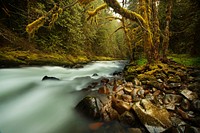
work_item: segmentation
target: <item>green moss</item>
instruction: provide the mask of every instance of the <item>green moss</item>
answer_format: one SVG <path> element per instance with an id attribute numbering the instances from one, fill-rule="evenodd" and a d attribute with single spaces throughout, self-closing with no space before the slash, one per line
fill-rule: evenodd
<path id="1" fill-rule="evenodd" d="M 170 58 L 177 62 L 178 63 L 179 63 L 186 66 L 200 66 L 200 57 L 192 57 L 186 54 L 176 55 L 178 54 L 175 54 L 171 55 L 167 58 Z"/>
<path id="2" fill-rule="evenodd" d="M 143 58 L 136 60 L 136 64 L 140 66 L 141 65 L 143 65 L 147 63 L 147 59 Z"/>

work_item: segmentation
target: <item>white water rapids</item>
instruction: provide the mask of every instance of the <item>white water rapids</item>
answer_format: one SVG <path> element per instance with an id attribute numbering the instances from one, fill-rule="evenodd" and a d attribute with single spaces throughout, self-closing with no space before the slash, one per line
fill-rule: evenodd
<path id="1" fill-rule="evenodd" d="M 70 132 L 79 133 L 84 132 L 83 130 L 86 125 L 87 127 L 87 122 L 77 114 L 74 110 L 74 108 L 78 102 L 82 99 L 84 95 L 83 92 L 76 90 L 80 90 L 96 79 L 102 77 L 111 77 L 113 72 L 122 70 L 125 64 L 125 61 L 101 61 L 97 62 L 94 62 L 87 65 L 83 68 L 75 69 L 65 68 L 54 66 L 34 67 L 14 68 L 4 69 L 0 69 L 0 133 L 72 133 Z M 46 75 L 56 77 L 62 80 L 60 81 L 40 81 Z M 95 73 L 99 75 L 96 77 L 91 76 Z"/>

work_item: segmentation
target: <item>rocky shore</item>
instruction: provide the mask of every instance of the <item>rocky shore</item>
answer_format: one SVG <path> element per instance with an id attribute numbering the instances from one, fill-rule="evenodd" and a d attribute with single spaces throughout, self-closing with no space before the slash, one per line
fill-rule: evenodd
<path id="1" fill-rule="evenodd" d="M 76 105 L 75 109 L 82 114 L 93 121 L 88 127 L 90 128 L 91 132 L 98 133 L 102 132 L 107 133 L 138 133 L 147 132 L 154 133 L 167 132 L 180 133 L 184 132 L 192 133 L 196 133 L 200 132 L 200 69 L 192 67 L 185 67 L 174 62 L 168 62 L 167 64 L 161 63 L 153 65 L 149 65 L 137 66 L 133 64 L 125 67 L 124 72 L 116 74 L 113 79 L 102 78 L 101 83 L 96 83 L 82 90 L 90 92 L 87 96 Z M 102 85 L 96 90 L 90 90 L 98 84 Z"/>

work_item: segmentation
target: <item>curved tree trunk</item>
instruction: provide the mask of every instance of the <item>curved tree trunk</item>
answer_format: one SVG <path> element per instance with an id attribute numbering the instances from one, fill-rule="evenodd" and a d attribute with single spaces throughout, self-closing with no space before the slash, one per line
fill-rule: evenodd
<path id="1" fill-rule="evenodd" d="M 114 9 L 114 12 L 119 13 L 120 15 L 133 21 L 136 21 L 144 30 L 144 47 L 147 59 L 149 63 L 152 63 L 155 59 L 152 53 L 153 45 L 151 29 L 150 30 L 149 22 L 148 13 L 147 15 L 146 1 L 144 0 L 140 0 L 141 6 L 141 8 L 143 13 L 144 14 L 140 15 L 136 13 L 126 9 L 120 6 L 120 4 L 116 1 L 118 0 L 104 0 L 108 5 L 110 7 Z"/>

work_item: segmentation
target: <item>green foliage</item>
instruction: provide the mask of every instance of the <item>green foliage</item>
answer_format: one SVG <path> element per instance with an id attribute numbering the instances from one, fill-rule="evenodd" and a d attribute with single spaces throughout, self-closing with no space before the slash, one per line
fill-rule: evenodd
<path id="1" fill-rule="evenodd" d="M 191 57 L 190 55 L 186 54 L 179 54 L 181 55 L 176 54 L 172 54 L 172 55 L 168 57 L 170 58 L 177 62 L 178 63 L 179 63 L 186 66 L 200 66 L 200 57 Z"/>
<path id="2" fill-rule="evenodd" d="M 199 26 L 198 25 L 200 23 L 200 19 L 199 13 L 200 15 L 200 9 L 197 3 L 199 1 L 195 0 L 194 1 L 188 0 L 182 0 L 178 1 L 175 1 L 173 2 L 172 19 L 170 26 L 171 31 L 170 36 L 170 44 L 169 48 L 172 52 L 180 54 L 183 53 L 192 53 L 192 51 L 196 51 L 195 54 L 198 54 L 200 49 L 197 42 L 200 42 L 200 41 L 196 41 L 195 36 L 200 33 L 200 32 L 196 32 Z M 165 11 L 166 1 L 161 1 L 159 7 L 160 13 L 159 11 L 159 16 L 161 23 L 161 30 L 164 30 L 165 16 Z M 200 36 L 196 37 L 199 38 L 199 37 Z"/>

